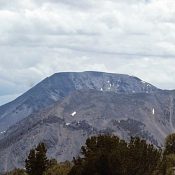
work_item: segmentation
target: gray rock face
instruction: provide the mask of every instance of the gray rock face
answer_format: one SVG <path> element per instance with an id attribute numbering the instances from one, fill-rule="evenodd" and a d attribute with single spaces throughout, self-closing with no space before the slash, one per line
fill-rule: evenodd
<path id="1" fill-rule="evenodd" d="M 131 136 L 140 136 L 146 139 L 150 142 L 158 146 L 162 146 L 166 135 L 175 131 L 175 91 L 161 91 L 161 90 L 150 93 L 117 93 L 114 91 L 86 90 L 82 90 L 73 92 L 67 96 L 62 100 L 55 103 L 51 106 L 37 113 L 30 115 L 9 128 L 4 134 L 1 134 L 0 145 L 0 170 L 1 172 L 12 169 L 16 167 L 24 167 L 24 161 L 30 149 L 36 146 L 39 142 L 43 142 L 47 145 L 49 157 L 57 158 L 59 161 L 70 160 L 79 153 L 81 146 L 89 136 L 98 134 L 107 133 L 115 134 L 127 140 Z"/>
<path id="2" fill-rule="evenodd" d="M 15 100 L 7 104 L 0 107 L 0 132 L 4 132 L 8 128 L 17 122 L 28 116 L 33 113 L 37 112 L 53 104 L 57 101 L 62 99 L 77 90 L 86 90 L 90 89 L 100 91 L 106 91 L 118 93 L 123 93 L 127 94 L 132 93 L 152 93 L 158 91 L 158 89 L 150 84 L 142 81 L 138 78 L 126 75 L 118 74 L 113 74 L 98 72 L 83 72 L 81 73 L 59 73 L 47 78 L 41 82 L 24 94 Z"/>

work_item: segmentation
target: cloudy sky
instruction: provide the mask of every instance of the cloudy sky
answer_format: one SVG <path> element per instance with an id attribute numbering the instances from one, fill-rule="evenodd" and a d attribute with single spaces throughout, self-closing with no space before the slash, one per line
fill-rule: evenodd
<path id="1" fill-rule="evenodd" d="M 157 86 L 164 89 L 175 89 L 175 0 L 0 0 L 0 104 L 7 102 L 30 88 L 44 78 L 56 72 L 69 71 L 77 71 L 94 70 L 128 74 L 136 76 Z"/>

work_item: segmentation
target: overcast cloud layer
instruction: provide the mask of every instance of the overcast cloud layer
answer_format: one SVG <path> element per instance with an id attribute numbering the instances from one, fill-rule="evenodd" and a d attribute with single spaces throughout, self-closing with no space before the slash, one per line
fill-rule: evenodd
<path id="1" fill-rule="evenodd" d="M 0 2 L 0 84 L 0 105 L 12 99 L 21 93 L 27 90 L 44 78 L 56 72 L 67 71 L 77 71 L 94 70 L 128 74 L 136 76 L 157 86 L 160 88 L 175 89 L 175 0 L 75 0 L 5 0 Z"/>

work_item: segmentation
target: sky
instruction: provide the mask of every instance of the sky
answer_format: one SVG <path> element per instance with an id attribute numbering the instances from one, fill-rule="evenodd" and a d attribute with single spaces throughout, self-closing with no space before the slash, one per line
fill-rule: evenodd
<path id="1" fill-rule="evenodd" d="M 0 0 L 0 105 L 12 100 L 35 85 L 40 81 L 56 72 L 83 71 L 89 70 L 128 74 L 136 76 L 162 89 L 175 89 L 175 0 L 75 0 Z"/>

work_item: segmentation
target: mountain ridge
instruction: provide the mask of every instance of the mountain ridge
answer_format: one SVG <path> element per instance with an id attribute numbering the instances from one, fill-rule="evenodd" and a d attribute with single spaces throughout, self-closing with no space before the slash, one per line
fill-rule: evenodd
<path id="1" fill-rule="evenodd" d="M 29 117 L 25 118 L 9 128 L 6 133 L 3 134 L 0 139 L 0 170 L 3 171 L 24 166 L 24 161 L 30 149 L 36 146 L 39 142 L 43 142 L 47 145 L 48 151 L 48 156 L 59 160 L 60 161 L 70 160 L 78 154 L 81 146 L 88 136 L 106 133 L 118 135 L 126 140 L 131 136 L 139 136 L 158 146 L 162 146 L 165 136 L 174 131 L 175 123 L 175 118 L 174 114 L 175 110 L 175 92 L 160 91 L 153 93 L 118 94 L 114 92 L 104 92 L 93 90 L 79 90 L 81 91 L 76 91 L 66 97 L 61 101 L 57 102 L 50 107 L 39 112 L 31 115 Z"/>
<path id="2" fill-rule="evenodd" d="M 33 113 L 45 108 L 46 107 L 51 105 L 57 101 L 57 100 L 61 100 L 72 92 L 77 90 L 86 89 L 94 89 L 100 91 L 113 91 L 117 93 L 137 93 L 142 92 L 151 93 L 155 91 L 160 90 L 152 85 L 143 81 L 139 78 L 127 75 L 90 71 L 85 72 L 69 72 L 57 73 L 43 80 L 28 91 L 13 101 L 0 107 L 0 132 L 2 132 L 17 122 Z"/>

